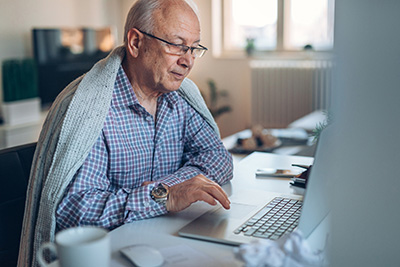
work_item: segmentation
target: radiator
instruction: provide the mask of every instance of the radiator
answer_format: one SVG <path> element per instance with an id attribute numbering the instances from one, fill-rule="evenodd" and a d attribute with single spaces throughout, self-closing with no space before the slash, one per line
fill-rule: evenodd
<path id="1" fill-rule="evenodd" d="M 315 110 L 324 109 L 329 109 L 330 105 L 331 78 L 332 62 L 327 60 L 320 61 L 299 60 L 297 61 L 255 61 L 251 62 L 251 77 L 252 125 L 260 124 L 267 128 L 283 128 L 293 121 Z"/>

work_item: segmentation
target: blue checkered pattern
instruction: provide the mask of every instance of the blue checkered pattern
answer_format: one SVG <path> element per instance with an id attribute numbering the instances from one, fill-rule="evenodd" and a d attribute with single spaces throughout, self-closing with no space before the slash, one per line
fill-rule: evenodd
<path id="1" fill-rule="evenodd" d="M 116 79 L 112 103 L 102 131 L 86 160 L 74 177 L 56 211 L 57 228 L 61 229 L 79 225 L 95 225 L 110 229 L 114 228 L 125 223 L 161 215 L 167 212 L 165 208 L 151 199 L 150 192 L 154 185 L 140 186 L 145 181 L 159 181 L 171 186 L 198 175 L 202 174 L 220 184 L 224 183 L 232 178 L 232 158 L 212 129 L 190 105 L 175 92 L 164 94 L 158 100 L 156 120 L 139 104 L 127 77 L 121 66 Z"/>

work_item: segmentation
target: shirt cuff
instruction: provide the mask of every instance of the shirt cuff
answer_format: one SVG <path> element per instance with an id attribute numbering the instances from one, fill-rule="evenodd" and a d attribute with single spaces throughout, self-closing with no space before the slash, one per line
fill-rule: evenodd
<path id="1" fill-rule="evenodd" d="M 125 215 L 128 221 L 141 219 L 145 219 L 154 217 L 168 213 L 164 205 L 155 202 L 151 197 L 151 191 L 155 184 L 149 184 L 149 185 L 142 187 L 136 191 L 131 191 L 130 195 L 126 209 L 127 214 Z"/>
<path id="2" fill-rule="evenodd" d="M 168 186 L 168 187 L 172 187 L 174 185 L 178 184 L 196 176 L 200 174 L 204 175 L 199 169 L 195 167 L 187 166 L 188 167 L 183 167 L 181 168 L 176 172 L 158 181 Z"/>

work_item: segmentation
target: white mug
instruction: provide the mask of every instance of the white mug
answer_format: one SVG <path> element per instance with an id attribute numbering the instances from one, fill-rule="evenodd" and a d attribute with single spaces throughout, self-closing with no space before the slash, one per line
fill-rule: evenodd
<path id="1" fill-rule="evenodd" d="M 49 266 L 51 265 L 43 257 L 44 250 L 48 249 L 57 255 L 60 267 L 109 267 L 111 254 L 109 237 L 106 230 L 101 228 L 90 226 L 82 226 L 80 227 L 76 227 L 63 230 L 57 233 L 55 237 L 55 243 L 48 242 L 41 245 L 37 253 L 37 257 L 38 261 L 42 267 Z"/>

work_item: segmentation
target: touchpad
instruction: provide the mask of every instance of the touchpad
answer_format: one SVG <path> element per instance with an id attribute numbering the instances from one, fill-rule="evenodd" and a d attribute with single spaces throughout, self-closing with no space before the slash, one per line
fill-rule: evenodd
<path id="1" fill-rule="evenodd" d="M 255 210 L 256 206 L 252 205 L 237 203 L 231 203 L 230 208 L 229 210 L 226 210 L 222 207 L 210 212 L 209 216 L 216 216 L 219 218 L 223 217 L 224 218 L 230 218 L 241 219 L 245 217 L 250 213 L 253 212 L 255 213 Z"/>

